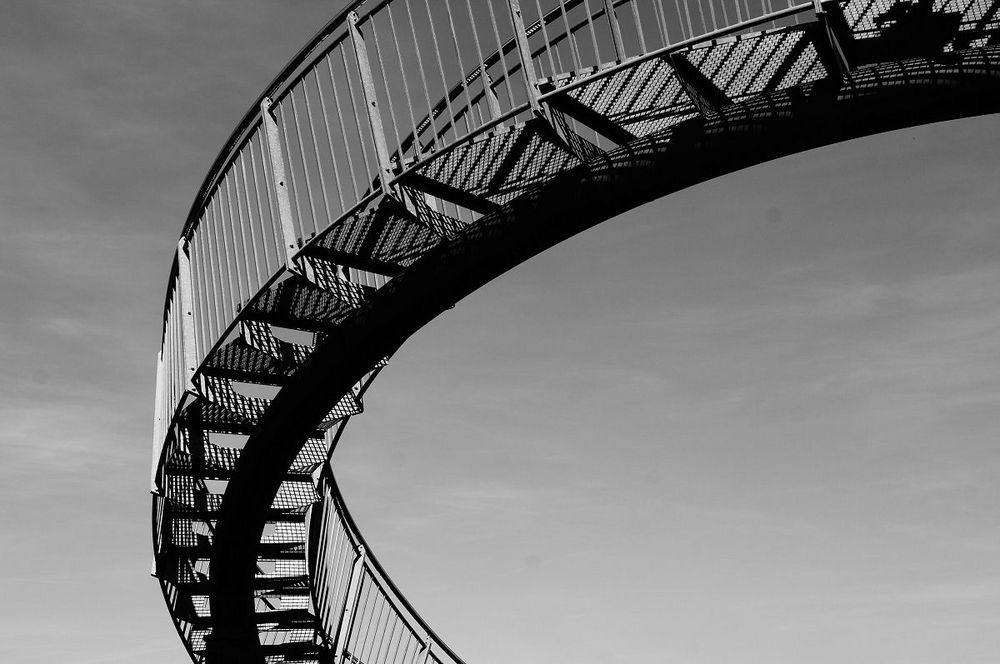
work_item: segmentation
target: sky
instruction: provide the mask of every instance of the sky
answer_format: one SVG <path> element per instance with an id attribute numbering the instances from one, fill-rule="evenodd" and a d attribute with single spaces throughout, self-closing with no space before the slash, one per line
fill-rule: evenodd
<path id="1" fill-rule="evenodd" d="M 797 155 L 712 181 L 632 211 L 549 250 L 485 287 L 412 337 L 377 381 L 334 457 L 346 498 L 375 552 L 414 605 L 468 664 L 643 661 L 651 664 L 816 663 L 994 664 L 1000 648 L 1000 317 L 999 120 L 981 118 L 897 132 Z M 155 357 L 170 257 L 197 186 L 232 126 L 287 59 L 340 7 L 337 1 L 6 0 L 0 30 L 0 229 L 0 658 L 16 663 L 169 664 L 187 661 L 150 572 L 148 475 Z"/>

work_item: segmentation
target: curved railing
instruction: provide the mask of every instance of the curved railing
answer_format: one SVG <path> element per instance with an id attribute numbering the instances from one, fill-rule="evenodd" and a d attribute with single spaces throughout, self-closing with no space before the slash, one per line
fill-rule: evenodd
<path id="1" fill-rule="evenodd" d="M 429 626 L 390 579 L 362 536 L 344 502 L 331 467 L 328 463 L 323 469 L 318 488 L 321 499 L 312 509 L 310 521 L 308 567 L 312 582 L 312 596 L 323 638 L 329 652 L 346 652 L 349 659 L 374 664 L 420 663 L 459 664 L 464 663 Z"/>
<path id="2" fill-rule="evenodd" d="M 655 135 L 744 99 L 837 76 L 838 69 L 878 57 L 864 45 L 907 21 L 930 40 L 937 38 L 915 6 L 947 16 L 947 30 L 973 45 L 997 33 L 996 7 L 983 0 L 900 2 L 885 0 L 793 4 L 784 0 L 652 0 L 370 0 L 351 2 L 290 61 L 238 124 L 206 176 L 187 218 L 169 274 L 157 371 L 152 483 L 154 570 L 185 646 L 196 661 L 203 660 L 214 635 L 209 562 L 228 482 L 238 474 L 242 448 L 278 392 L 336 324 L 440 242 L 559 173 L 640 137 Z M 337 662 L 461 664 L 404 599 L 366 547 L 338 492 L 328 460 L 350 417 L 360 412 L 364 394 L 385 363 L 373 365 L 324 417 L 281 477 L 257 551 L 252 595 L 258 640 L 267 661 L 325 662 L 334 652 Z M 839 51 L 837 32 L 853 41 L 850 54 Z M 234 644 L 218 643 L 217 653 L 236 652 Z M 832 8 L 838 21 L 817 22 Z M 893 48 L 912 48 L 905 39 L 895 39 Z"/>
<path id="3" fill-rule="evenodd" d="M 185 223 L 166 297 L 155 441 L 158 456 L 174 415 L 205 359 L 230 336 L 243 308 L 289 269 L 298 269 L 302 250 L 340 220 L 364 208 L 419 166 L 505 123 L 510 124 L 532 117 L 541 97 L 538 84 L 574 72 L 576 83 L 626 61 L 654 57 L 706 38 L 792 23 L 813 7 L 809 4 L 778 6 L 788 0 L 718 0 L 702 4 L 686 0 L 521 0 L 519 13 L 510 0 L 363 0 L 350 3 L 293 58 L 239 123 L 206 176 Z M 382 286 L 387 275 L 351 268 L 348 278 L 367 286 Z M 439 211 L 462 222 L 472 221 L 476 213 L 445 201 Z"/>
<path id="4" fill-rule="evenodd" d="M 158 561 L 169 539 L 193 551 L 187 563 L 170 561 L 171 572 L 157 571 L 180 632 L 193 656 L 204 648 L 211 614 L 203 591 L 194 589 L 185 620 L 181 588 L 207 581 L 207 563 L 199 552 L 210 546 L 214 517 L 240 450 L 210 442 L 221 434 L 204 432 L 209 469 L 184 475 L 195 462 L 166 450 L 193 450 L 192 430 L 179 425 L 180 416 L 200 398 L 216 402 L 235 402 L 259 415 L 267 402 L 252 390 L 234 394 L 234 385 L 206 375 L 205 368 L 224 345 L 238 334 L 245 309 L 284 278 L 311 268 L 301 255 L 331 229 L 395 189 L 406 175 L 464 143 L 537 115 L 544 83 L 569 74 L 578 82 L 632 60 L 653 57 L 683 46 L 700 34 L 731 34 L 794 20 L 810 6 L 774 7 L 770 1 L 722 0 L 703 5 L 671 0 L 446 0 L 354 1 L 318 32 L 276 77 L 236 127 L 212 165 L 192 205 L 172 265 L 164 310 L 162 348 L 158 358 L 153 450 L 154 554 Z M 362 289 L 379 288 L 392 276 L 377 266 L 344 267 L 342 278 Z M 442 217 L 468 224 L 479 214 L 448 201 L 431 202 Z M 303 470 L 325 457 L 326 447 L 317 440 L 301 460 Z M 301 539 L 296 526 L 286 525 L 270 546 Z M 250 329 L 270 345 L 282 344 L 274 327 Z M 353 390 L 356 402 L 375 372 Z M 357 407 L 344 410 L 339 431 Z M 305 504 L 315 499 L 301 486 Z M 221 478 L 200 480 L 198 474 Z"/>

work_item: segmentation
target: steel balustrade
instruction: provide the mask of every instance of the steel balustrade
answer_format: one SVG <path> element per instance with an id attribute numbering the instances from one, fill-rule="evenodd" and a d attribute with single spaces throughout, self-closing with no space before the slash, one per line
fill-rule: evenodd
<path id="1" fill-rule="evenodd" d="M 354 661 L 398 663 L 420 661 L 425 657 L 440 664 L 463 664 L 460 660 L 424 621 L 395 586 L 365 542 L 345 505 L 329 464 L 322 470 L 318 484 L 321 500 L 312 510 L 309 522 L 312 532 L 310 538 L 309 573 L 314 578 L 313 591 L 317 617 L 327 638 L 329 651 L 335 652 L 338 639 L 343 646 L 345 659 Z"/>
<path id="2" fill-rule="evenodd" d="M 256 561 L 247 598 L 230 596 L 227 561 L 227 528 L 240 530 L 223 516 L 239 510 L 246 488 L 228 489 L 260 471 L 239 462 L 275 417 L 271 404 L 329 346 L 341 328 L 374 307 L 384 289 L 430 261 L 449 262 L 441 249 L 466 241 L 514 205 L 553 188 L 560 177 L 615 162 L 637 145 L 684 144 L 685 137 L 760 132 L 744 119 L 798 107 L 800 96 L 852 102 L 874 92 L 942 81 L 989 80 L 998 25 L 998 3 L 986 0 L 859 1 L 794 4 L 771 0 L 372 0 L 351 2 L 294 57 L 241 120 L 207 175 L 188 215 L 169 276 L 154 409 L 153 493 L 154 571 L 181 636 L 194 661 L 459 662 L 393 586 L 351 521 L 327 463 L 350 417 L 361 412 L 363 396 L 395 347 L 391 344 L 325 405 L 282 468 L 262 522 L 269 524 L 249 554 Z M 845 132 L 847 136 L 939 117 L 916 114 Z M 230 602 L 252 604 L 252 627 L 234 628 Z M 769 158 L 765 149 L 756 156 L 732 155 L 732 166 L 700 166 L 707 175 Z M 832 139 L 818 136 L 779 147 L 786 152 Z M 960 112 L 969 114 L 991 108 L 985 100 Z"/>

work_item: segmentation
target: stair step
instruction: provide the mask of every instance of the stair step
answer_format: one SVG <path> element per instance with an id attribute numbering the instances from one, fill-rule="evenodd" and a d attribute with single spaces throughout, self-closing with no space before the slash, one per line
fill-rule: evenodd
<path id="1" fill-rule="evenodd" d="M 278 623 L 280 628 L 293 629 L 300 629 L 312 627 L 316 624 L 316 617 L 305 609 L 289 609 L 255 613 L 256 624 Z M 186 620 L 196 628 L 208 628 L 212 626 L 212 616 L 189 616 Z"/>
<path id="2" fill-rule="evenodd" d="M 287 543 L 260 543 L 258 550 L 258 557 L 262 559 L 275 560 L 303 560 L 305 553 L 305 544 L 301 542 L 291 542 Z M 164 555 L 174 558 L 186 558 L 190 559 L 207 558 L 211 557 L 212 546 L 210 542 L 205 541 L 193 546 L 185 546 L 172 544 L 168 545 Z"/>
<path id="3" fill-rule="evenodd" d="M 241 337 L 244 343 L 269 356 L 280 365 L 294 367 L 301 365 L 313 351 L 313 345 L 300 344 L 278 339 L 268 323 L 255 320 L 243 320 L 241 324 Z"/>
<path id="4" fill-rule="evenodd" d="M 293 370 L 279 362 L 270 355 L 250 345 L 240 337 L 215 351 L 203 368 L 202 374 L 235 380 L 272 385 L 282 385 Z"/>
<path id="5" fill-rule="evenodd" d="M 250 318 L 280 326 L 309 331 L 323 332 L 328 330 L 343 320 L 362 304 L 372 290 L 368 287 L 344 281 L 335 293 L 312 284 L 301 277 L 293 276 L 276 285 L 244 310 Z"/>
<path id="6" fill-rule="evenodd" d="M 435 183 L 439 191 L 431 191 L 432 196 L 448 190 L 461 192 L 466 196 L 485 201 L 494 208 L 517 196 L 521 192 L 562 171 L 581 163 L 562 143 L 543 119 L 533 119 L 474 141 L 467 142 L 434 159 L 414 171 L 412 176 L 403 179 L 403 184 L 422 191 L 428 187 L 428 182 Z M 456 201 L 459 205 L 476 210 L 469 202 Z M 482 208 L 483 213 L 490 211 Z"/>
<path id="7" fill-rule="evenodd" d="M 357 214 L 345 218 L 323 233 L 321 237 L 304 249 L 302 255 L 326 260 L 341 266 L 354 268 L 390 277 L 394 276 L 440 242 L 441 235 L 422 223 L 399 201 L 390 196 L 384 196 L 376 205 Z"/>

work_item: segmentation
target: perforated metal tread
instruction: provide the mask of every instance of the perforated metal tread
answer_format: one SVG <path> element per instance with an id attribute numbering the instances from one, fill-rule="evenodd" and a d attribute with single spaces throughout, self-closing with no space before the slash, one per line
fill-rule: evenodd
<path id="1" fill-rule="evenodd" d="M 576 102 L 584 105 L 608 121 L 618 125 L 637 136 L 645 135 L 691 116 L 697 110 L 687 97 L 673 68 L 665 58 L 654 58 L 610 75 L 603 77 L 564 93 Z M 542 88 L 543 91 L 553 90 L 572 82 L 574 78 L 566 78 Z M 559 107 L 557 95 L 554 99 L 554 104 Z"/>
<path id="2" fill-rule="evenodd" d="M 280 363 L 272 356 L 248 344 L 242 339 L 236 339 L 218 350 L 204 366 L 202 370 L 204 374 L 216 377 L 248 382 L 272 385 L 281 385 L 294 371 L 294 366 Z"/>
<path id="3" fill-rule="evenodd" d="M 559 172 L 582 163 L 563 143 L 547 123 L 540 119 L 534 119 L 511 127 L 507 127 L 457 147 L 441 157 L 432 160 L 416 171 L 418 175 L 453 189 L 459 190 L 487 200 L 495 204 L 501 204 Z"/>
<path id="4" fill-rule="evenodd" d="M 291 328 L 313 331 L 325 331 L 342 321 L 362 304 L 372 290 L 370 287 L 345 281 L 330 288 L 322 288 L 301 277 L 294 275 L 277 284 L 267 291 L 247 309 L 247 316 L 251 319 Z"/>
<path id="5" fill-rule="evenodd" d="M 394 276 L 440 242 L 442 235 L 410 213 L 402 203 L 391 196 L 383 196 L 373 207 L 343 219 L 301 252 L 304 257 L 323 259 L 338 265 L 360 269 L 387 276 Z"/>

